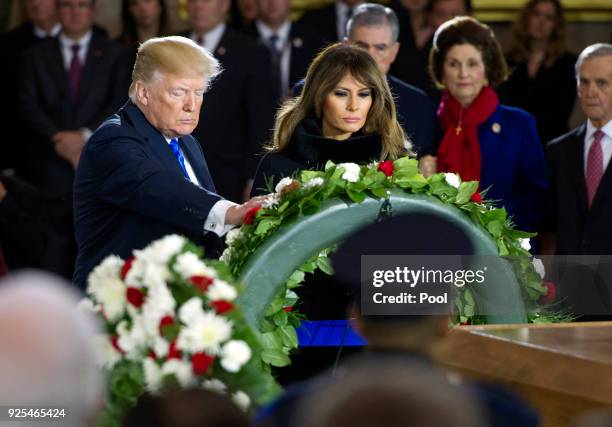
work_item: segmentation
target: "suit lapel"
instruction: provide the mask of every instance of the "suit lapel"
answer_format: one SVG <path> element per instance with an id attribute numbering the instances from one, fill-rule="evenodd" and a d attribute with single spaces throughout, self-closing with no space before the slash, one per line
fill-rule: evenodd
<path id="1" fill-rule="evenodd" d="M 178 161 L 162 134 L 158 131 L 148 122 L 143 113 L 139 110 L 137 106 L 129 100 L 124 108 L 135 128 L 147 141 L 146 146 L 163 165 L 167 169 L 173 171 L 181 176 L 184 176 L 183 171 Z"/>
<path id="2" fill-rule="evenodd" d="M 60 88 L 60 92 L 64 95 L 64 99 L 69 99 L 69 85 L 68 74 L 64 66 L 64 61 L 58 37 L 52 40 L 54 48 L 48 50 L 48 67 L 49 73 L 57 83 L 57 87 Z"/>
<path id="3" fill-rule="evenodd" d="M 612 194 L 612 160 L 606 168 L 603 175 L 594 198 L 591 210 L 595 210 L 603 203 L 606 198 L 610 199 L 610 194 Z"/>
<path id="4" fill-rule="evenodd" d="M 202 187 L 206 188 L 210 188 L 208 185 L 210 184 L 202 173 L 204 168 L 202 164 L 202 159 L 200 153 L 193 149 L 191 145 L 187 143 L 186 139 L 181 137 L 179 140 L 179 145 L 184 155 L 187 159 L 192 167 L 192 169 L 195 174 L 198 181 Z"/>
<path id="5" fill-rule="evenodd" d="M 99 36 L 93 33 L 90 42 L 86 58 L 81 74 L 81 78 L 79 84 L 79 93 L 77 99 L 77 104 L 81 105 L 88 99 L 83 94 L 91 93 L 96 81 L 98 73 L 96 71 L 100 69 L 100 65 L 104 58 L 103 49 L 101 48 Z"/>
<path id="6" fill-rule="evenodd" d="M 572 151 L 568 153 L 570 157 L 577 160 L 573 162 L 568 163 L 573 166 L 573 170 L 568 171 L 573 182 L 576 182 L 576 189 L 578 197 L 578 201 L 580 208 L 586 210 L 587 208 L 587 203 L 586 186 L 584 164 L 584 139 L 586 131 L 586 126 L 584 125 L 577 129 L 574 135 L 574 143 L 570 145 Z"/>

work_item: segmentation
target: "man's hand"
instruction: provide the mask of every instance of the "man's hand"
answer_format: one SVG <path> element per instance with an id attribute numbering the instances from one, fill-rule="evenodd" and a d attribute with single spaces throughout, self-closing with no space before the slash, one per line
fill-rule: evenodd
<path id="1" fill-rule="evenodd" d="M 70 163 L 76 170 L 81 153 L 86 141 L 83 132 L 79 131 L 61 131 L 53 135 L 52 140 L 54 144 L 54 148 L 58 155 Z"/>
<path id="2" fill-rule="evenodd" d="M 421 157 L 419 161 L 419 168 L 422 174 L 426 177 L 428 177 L 436 173 L 437 166 L 436 162 L 437 158 L 431 155 L 426 155 Z"/>
<path id="3" fill-rule="evenodd" d="M 243 224 L 247 213 L 251 209 L 260 206 L 263 202 L 267 196 L 258 196 L 249 200 L 241 205 L 232 206 L 226 211 L 225 222 L 226 224 L 239 225 Z"/>

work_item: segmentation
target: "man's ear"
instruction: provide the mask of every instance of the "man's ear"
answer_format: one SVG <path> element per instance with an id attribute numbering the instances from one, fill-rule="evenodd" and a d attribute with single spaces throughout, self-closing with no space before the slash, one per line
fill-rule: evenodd
<path id="1" fill-rule="evenodd" d="M 135 90 L 136 98 L 140 104 L 145 106 L 148 105 L 149 99 L 149 94 L 150 96 L 147 86 L 141 81 L 139 80 L 135 82 Z"/>
<path id="2" fill-rule="evenodd" d="M 395 60 L 399 51 L 400 45 L 400 43 L 398 42 L 394 42 L 390 49 L 391 60 L 390 63 L 392 64 Z"/>

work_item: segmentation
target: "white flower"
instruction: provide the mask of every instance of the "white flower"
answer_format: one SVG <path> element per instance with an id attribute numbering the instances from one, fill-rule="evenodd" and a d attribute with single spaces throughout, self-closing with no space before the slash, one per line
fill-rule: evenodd
<path id="1" fill-rule="evenodd" d="M 156 362 L 148 357 L 143 360 L 143 369 L 144 373 L 145 389 L 151 393 L 154 394 L 159 391 L 162 385 L 162 380 L 163 376 L 160 368 Z"/>
<path id="2" fill-rule="evenodd" d="M 245 411 L 250 407 L 251 401 L 249 397 L 245 392 L 241 391 L 238 391 L 232 395 L 232 399 L 235 404 L 241 409 Z"/>
<path id="3" fill-rule="evenodd" d="M 238 372 L 243 365 L 248 362 L 251 357 L 251 351 L 246 342 L 239 340 L 231 340 L 222 346 L 222 355 L 221 366 L 226 370 L 230 372 Z"/>
<path id="4" fill-rule="evenodd" d="M 237 240 L 241 239 L 243 236 L 243 234 L 240 228 L 234 228 L 227 233 L 225 237 L 225 241 L 226 245 L 230 246 L 231 245 Z"/>
<path id="5" fill-rule="evenodd" d="M 231 248 L 229 247 L 227 247 L 222 253 L 219 259 L 219 260 L 223 262 L 227 265 L 229 265 L 230 260 L 231 256 Z"/>
<path id="6" fill-rule="evenodd" d="M 104 334 L 97 334 L 94 338 L 94 344 L 97 349 L 96 354 L 96 361 L 99 367 L 103 367 L 110 370 L 117 362 L 121 360 L 122 355 L 112 344 L 108 335 Z"/>
<path id="7" fill-rule="evenodd" d="M 94 305 L 94 303 L 88 298 L 84 298 L 80 300 L 77 306 L 77 309 L 82 312 L 88 314 L 95 314 L 99 313 L 100 309 L 100 305 Z"/>
<path id="8" fill-rule="evenodd" d="M 311 179 L 304 183 L 303 188 L 306 190 L 314 187 L 323 185 L 324 183 L 324 179 L 320 177 L 316 177 Z"/>
<path id="9" fill-rule="evenodd" d="M 143 273 L 142 280 L 142 284 L 146 287 L 165 286 L 167 281 L 171 278 L 170 272 L 165 264 L 147 263 Z"/>
<path id="10" fill-rule="evenodd" d="M 236 298 L 238 294 L 235 288 L 231 285 L 224 281 L 219 279 L 215 279 L 212 285 L 208 288 L 207 295 L 210 300 L 214 301 L 223 300 L 228 301 L 232 301 Z"/>
<path id="11" fill-rule="evenodd" d="M 278 205 L 280 201 L 280 195 L 277 193 L 273 193 L 266 196 L 261 206 L 265 209 L 270 209 Z"/>
<path id="12" fill-rule="evenodd" d="M 232 329 L 232 323 L 221 316 L 217 316 L 213 311 L 206 311 L 201 316 L 197 316 L 192 323 L 185 325 L 181 330 L 177 339 L 177 345 L 179 349 L 192 353 L 195 353 L 203 351 L 211 355 L 217 355 L 220 351 L 220 344 L 230 338 Z"/>
<path id="13" fill-rule="evenodd" d="M 295 298 L 296 300 L 298 297 L 298 295 L 293 291 L 289 289 L 286 290 L 285 298 L 291 299 Z"/>
<path id="14" fill-rule="evenodd" d="M 179 275 L 184 279 L 188 279 L 193 276 L 207 276 L 212 278 L 216 277 L 216 272 L 210 268 L 193 252 L 187 252 L 178 256 L 174 265 L 174 268 Z M 231 230 L 227 235 L 226 239 L 229 239 L 229 235 L 235 230 Z"/>
<path id="15" fill-rule="evenodd" d="M 202 305 L 202 300 L 197 297 L 193 297 L 187 301 L 183 304 L 179 310 L 179 320 L 185 324 L 191 324 L 196 322 L 200 318 L 204 315 L 204 311 Z"/>
<path id="16" fill-rule="evenodd" d="M 140 316 L 132 316 L 132 325 L 128 328 L 128 323 L 124 320 L 119 323 L 116 329 L 118 336 L 118 345 L 125 353 L 127 358 L 133 360 L 137 360 L 148 350 L 147 341 L 147 337 Z"/>
<path id="17" fill-rule="evenodd" d="M 166 361 L 162 367 L 161 371 L 163 375 L 174 375 L 179 383 L 183 387 L 187 387 L 195 383 L 195 377 L 194 377 L 191 364 L 189 362 L 177 359 L 171 359 Z"/>
<path id="18" fill-rule="evenodd" d="M 360 166 L 354 163 L 342 163 L 337 165 L 338 168 L 343 168 L 344 172 L 342 178 L 349 182 L 358 182 L 360 173 Z"/>
<path id="19" fill-rule="evenodd" d="M 156 337 L 154 340 L 153 347 L 152 347 L 155 354 L 158 358 L 163 358 L 167 356 L 169 349 L 169 344 L 167 340 L 161 337 Z"/>
<path id="20" fill-rule="evenodd" d="M 529 238 L 520 238 L 519 241 L 521 248 L 525 250 L 525 251 L 529 251 L 531 249 L 530 240 Z"/>
<path id="21" fill-rule="evenodd" d="M 533 265 L 535 270 L 541 278 L 542 279 L 544 279 L 545 275 L 545 268 L 543 263 L 541 259 L 533 257 L 532 262 Z"/>
<path id="22" fill-rule="evenodd" d="M 457 174 L 453 173 L 446 173 L 444 174 L 446 183 L 451 186 L 458 189 L 460 185 L 461 181 L 460 178 Z"/>
<path id="23" fill-rule="evenodd" d="M 166 266 L 165 265 L 169 262 L 170 258 L 178 253 L 183 247 L 185 243 L 185 238 L 178 235 L 168 235 L 152 243 L 143 250 L 135 250 L 134 253 L 136 258 L 140 258 L 148 262 Z"/>
<path id="24" fill-rule="evenodd" d="M 93 298 L 95 302 L 101 305 L 108 320 L 113 321 L 121 317 L 124 313 L 127 302 L 126 295 L 126 285 L 121 281 L 120 272 L 124 262 L 121 258 L 111 255 L 102 261 L 92 272 L 88 278 L 88 282 L 87 293 Z"/>
<path id="25" fill-rule="evenodd" d="M 278 193 L 279 193 L 286 187 L 292 184 L 293 182 L 293 178 L 287 177 L 285 177 L 279 181 L 275 188 L 275 192 Z"/>
<path id="26" fill-rule="evenodd" d="M 202 387 L 205 389 L 216 392 L 222 394 L 224 393 L 227 387 L 224 383 L 217 379 L 209 379 L 211 380 L 206 380 L 202 382 Z"/>

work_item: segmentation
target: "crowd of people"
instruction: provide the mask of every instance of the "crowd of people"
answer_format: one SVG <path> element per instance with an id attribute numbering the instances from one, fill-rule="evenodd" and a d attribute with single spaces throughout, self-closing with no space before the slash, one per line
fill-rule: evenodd
<path id="1" fill-rule="evenodd" d="M 276 180 L 301 168 L 319 167 L 327 160 L 361 162 L 410 154 L 418 156 L 422 173 L 456 172 L 465 180 L 479 180 L 487 198 L 505 207 L 518 228 L 546 234 L 568 226 L 557 214 L 563 205 L 576 202 L 576 217 L 597 227 L 574 221 L 577 244 L 559 246 L 560 251 L 578 253 L 594 249 L 584 232 L 605 236 L 605 226 L 584 206 L 556 187 L 554 171 L 578 156 L 545 156 L 546 143 L 567 133 L 577 85 L 582 90 L 580 99 L 589 119 L 599 113 L 603 152 L 600 180 L 605 176 L 611 136 L 606 127 L 610 114 L 609 90 L 597 82 L 586 88 L 574 55 L 568 51 L 563 10 L 558 0 L 530 0 L 515 21 L 511 45 L 500 47 L 491 28 L 471 18 L 452 18 L 474 12 L 469 0 L 401 0 L 387 6 L 340 0 L 321 9 L 309 11 L 294 23 L 290 18 L 291 0 L 260 0 L 230 4 L 230 0 L 188 0 L 189 30 L 178 33 L 204 48 L 220 62 L 222 71 L 207 90 L 193 135 L 203 150 L 216 194 L 237 204 L 264 192 L 266 179 L 274 175 Z M 84 147 L 98 126 L 126 103 L 138 46 L 148 39 L 172 34 L 163 0 L 124 0 L 122 7 L 123 30 L 117 40 L 110 40 L 105 29 L 94 25 L 95 0 L 24 0 L 27 22 L 0 36 L 0 43 L 8 58 L 1 72 L 16 106 L 5 114 L 6 139 L 0 148 L 0 239 L 7 268 L 37 267 L 72 278 L 76 256 L 73 197 L 74 176 Z M 607 45 L 598 46 L 585 64 L 595 63 L 593 80 L 609 82 Z M 337 111 L 351 111 L 351 126 L 344 132 L 333 128 L 325 97 L 331 93 Z M 554 254 L 554 238 L 541 238 L 537 251 Z M 365 64 L 363 71 L 340 65 L 354 55 Z M 601 191 L 598 209 L 607 213 L 605 192 Z M 577 138 L 593 139 L 593 121 L 589 121 L 589 132 Z M 600 243 L 596 250 L 610 251 L 610 243 Z M 370 62 L 350 45 L 369 53 Z M 324 47 L 336 42 L 345 44 L 323 51 Z M 586 167 L 587 150 L 581 154 Z"/>

